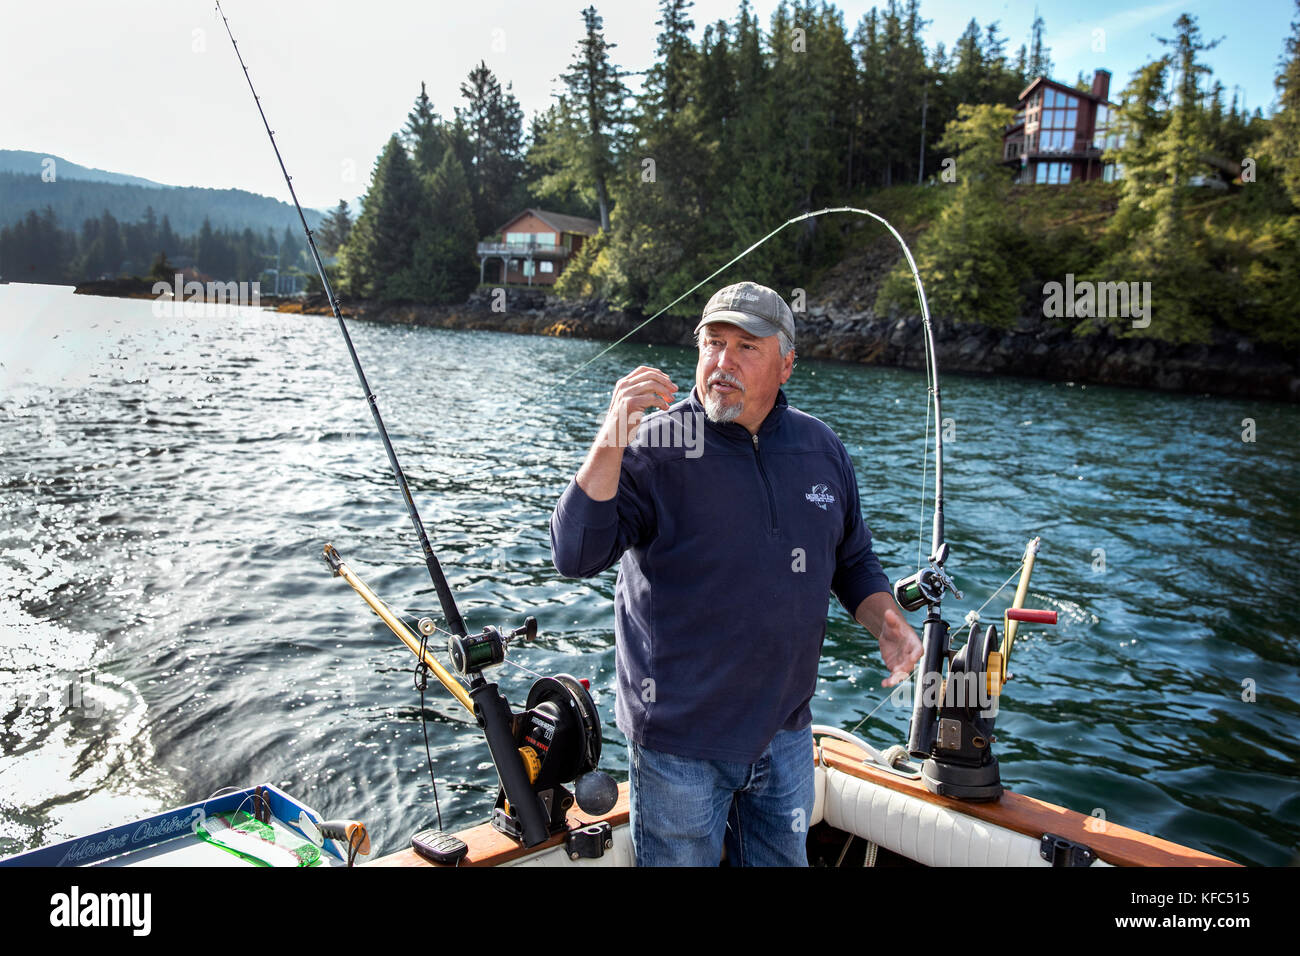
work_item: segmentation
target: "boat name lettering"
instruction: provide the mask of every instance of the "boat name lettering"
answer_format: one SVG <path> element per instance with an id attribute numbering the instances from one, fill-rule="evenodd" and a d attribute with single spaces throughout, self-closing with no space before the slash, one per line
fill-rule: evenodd
<path id="1" fill-rule="evenodd" d="M 137 843 L 171 837 L 192 829 L 190 816 L 173 815 L 156 821 L 146 821 L 140 824 L 132 835 L 132 841 Z"/>
<path id="2" fill-rule="evenodd" d="M 109 835 L 100 841 L 84 840 L 74 844 L 60 860 L 58 866 L 74 864 L 86 859 L 105 853 L 110 853 L 121 849 L 126 846 L 130 839 L 126 834 L 116 835 Z"/>

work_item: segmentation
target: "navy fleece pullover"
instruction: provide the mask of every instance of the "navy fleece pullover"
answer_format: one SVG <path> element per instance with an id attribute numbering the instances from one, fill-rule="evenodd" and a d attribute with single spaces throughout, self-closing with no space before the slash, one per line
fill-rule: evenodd
<path id="1" fill-rule="evenodd" d="M 890 590 L 860 512 L 857 482 L 845 447 L 826 424 L 789 406 L 783 392 L 755 436 L 739 425 L 708 422 L 694 389 L 690 398 L 644 420 L 624 453 L 618 495 L 597 503 L 571 480 L 551 519 L 552 554 L 557 571 L 568 577 L 594 577 L 622 558 L 615 588 L 617 725 L 631 739 L 648 748 L 689 757 L 752 763 L 779 730 L 800 730 L 811 722 L 809 703 L 815 688 L 830 591 L 852 615 L 869 594 Z"/>

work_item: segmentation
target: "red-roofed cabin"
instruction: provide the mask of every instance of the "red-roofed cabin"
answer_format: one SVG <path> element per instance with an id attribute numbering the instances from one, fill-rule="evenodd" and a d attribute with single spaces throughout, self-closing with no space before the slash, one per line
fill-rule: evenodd
<path id="1" fill-rule="evenodd" d="M 1111 129 L 1114 105 L 1108 101 L 1110 72 L 1100 69 L 1095 71 L 1090 91 L 1085 91 L 1042 77 L 1035 78 L 1020 95 L 1015 122 L 1004 132 L 1004 164 L 1020 168 L 1015 182 L 1025 184 L 1064 184 L 1069 182 L 1117 178 L 1114 164 L 1103 164 L 1103 150 L 1117 146 Z"/>
<path id="2" fill-rule="evenodd" d="M 486 264 L 493 261 L 497 275 L 494 281 L 499 284 L 553 285 L 570 258 L 578 252 L 588 237 L 593 236 L 600 230 L 600 223 L 594 220 L 536 209 L 526 209 L 503 225 L 498 236 L 478 244 L 477 249 L 480 260 L 480 282 L 486 282 Z"/>

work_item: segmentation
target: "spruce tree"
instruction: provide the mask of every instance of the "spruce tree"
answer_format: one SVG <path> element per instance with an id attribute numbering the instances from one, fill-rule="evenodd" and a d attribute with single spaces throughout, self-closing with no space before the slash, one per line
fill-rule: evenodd
<path id="1" fill-rule="evenodd" d="M 425 84 L 422 80 L 421 89 L 409 114 L 402 134 L 403 142 L 407 146 L 416 168 L 421 174 L 432 175 L 439 165 L 446 147 L 441 118 L 436 112 L 426 90 Z"/>
<path id="2" fill-rule="evenodd" d="M 353 225 L 347 200 L 340 199 L 339 204 L 325 218 L 316 232 L 322 254 L 330 256 L 337 255 L 340 248 L 348 239 Z"/>
<path id="3" fill-rule="evenodd" d="M 560 140 L 552 145 L 552 154 L 572 156 L 564 162 L 566 170 L 575 179 L 591 183 L 595 192 L 602 228 L 608 231 L 610 223 L 609 181 L 615 170 L 622 151 L 625 127 L 627 122 L 625 104 L 628 92 L 609 53 L 617 45 L 606 43 L 603 32 L 603 20 L 592 5 L 582 11 L 585 34 L 569 70 L 562 77 L 568 89 L 566 122 L 554 131 Z"/>
<path id="4" fill-rule="evenodd" d="M 1026 84 L 1038 77 L 1051 77 L 1053 66 L 1050 57 L 1050 49 L 1046 45 L 1044 41 L 1045 24 L 1041 16 L 1036 15 L 1031 30 L 1032 35 L 1026 71 L 1022 79 Z"/>
<path id="5" fill-rule="evenodd" d="M 460 91 L 468 106 L 455 108 L 458 127 L 464 130 L 469 162 L 463 167 L 473 201 L 476 226 L 479 235 L 487 235 L 500 226 L 519 206 L 523 197 L 521 178 L 523 170 L 522 111 L 510 88 L 503 89 L 492 72 L 483 61 L 470 72 L 467 82 L 461 84 Z"/>
<path id="6" fill-rule="evenodd" d="M 632 139 L 639 145 L 611 182 L 611 197 L 614 201 L 610 239 L 604 261 L 595 266 L 594 280 L 605 283 L 605 291 L 618 301 L 641 306 L 674 298 L 687 284 L 687 276 L 696 266 L 711 237 L 706 227 L 714 154 L 706 140 L 718 131 L 703 129 L 699 104 L 701 60 L 688 35 L 694 26 L 688 15 L 691 4 L 682 0 L 661 0 L 659 59 L 647 76 L 645 89 L 638 101 L 639 120 Z"/>
<path id="7" fill-rule="evenodd" d="M 376 162 L 360 214 L 345 247 L 348 285 L 352 294 L 384 300 L 398 298 L 401 290 L 388 291 L 388 282 L 411 265 L 415 241 L 422 221 L 428 216 L 427 197 L 403 146 L 397 136 L 393 134 Z"/>
<path id="8" fill-rule="evenodd" d="M 431 303 L 445 303 L 463 300 L 478 281 L 475 254 L 477 235 L 467 178 L 460 163 L 449 150 L 427 184 L 428 215 L 421 221 L 418 235 L 413 246 L 411 264 L 389 279 L 385 290 L 388 298 Z"/>

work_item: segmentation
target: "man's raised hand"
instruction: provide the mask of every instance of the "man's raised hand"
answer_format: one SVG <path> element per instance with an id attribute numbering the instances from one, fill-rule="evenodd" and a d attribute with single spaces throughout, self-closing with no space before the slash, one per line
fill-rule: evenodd
<path id="1" fill-rule="evenodd" d="M 638 425 L 648 408 L 667 409 L 677 388 L 663 371 L 651 367 L 641 366 L 619 380 L 615 386 L 608 411 L 597 440 L 598 446 L 625 448 L 635 434 Z"/>
<path id="2" fill-rule="evenodd" d="M 595 441 L 576 477 L 577 485 L 594 501 L 608 501 L 617 494 L 623 454 L 646 410 L 652 408 L 667 409 L 677 388 L 662 370 L 641 365 L 616 383 L 606 416 Z"/>

